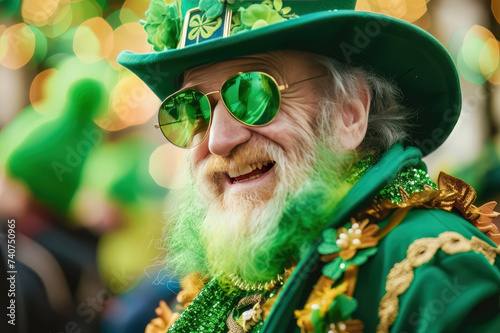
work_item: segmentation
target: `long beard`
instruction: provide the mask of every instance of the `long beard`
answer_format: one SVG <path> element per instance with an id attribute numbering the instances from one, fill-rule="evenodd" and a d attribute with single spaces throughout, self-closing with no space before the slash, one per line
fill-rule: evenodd
<path id="1" fill-rule="evenodd" d="M 321 233 L 339 202 L 352 186 L 344 181 L 346 172 L 355 160 L 357 155 L 350 153 L 342 153 L 320 148 L 299 151 L 308 151 L 313 153 L 292 157 L 284 153 L 278 145 L 261 143 L 258 149 L 234 154 L 233 158 L 224 159 L 220 157 L 203 161 L 197 169 L 192 171 L 191 180 L 176 196 L 178 200 L 172 219 L 173 226 L 167 238 L 169 251 L 166 264 L 182 276 L 196 271 L 208 276 L 218 276 L 222 282 L 231 275 L 235 275 L 247 282 L 269 281 L 274 278 L 293 262 L 299 260 L 303 252 Z M 270 193 L 268 188 L 250 193 L 244 193 L 228 197 L 218 186 L 220 173 L 227 168 L 229 163 L 237 163 L 240 159 L 244 161 L 253 155 L 276 161 L 276 183 Z"/>

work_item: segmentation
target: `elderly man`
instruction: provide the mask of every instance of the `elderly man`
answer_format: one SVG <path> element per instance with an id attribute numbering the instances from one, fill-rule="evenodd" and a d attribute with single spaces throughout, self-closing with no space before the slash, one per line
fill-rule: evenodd
<path id="1" fill-rule="evenodd" d="M 118 60 L 144 80 L 163 101 L 159 111 L 159 127 L 170 143 L 189 150 L 187 185 L 176 194 L 177 204 L 167 241 L 170 253 L 165 264 L 187 278 L 178 299 L 189 305 L 178 319 L 164 303 L 157 310 L 158 317 L 148 327 L 148 331 L 191 332 L 339 332 L 488 331 L 500 326 L 500 260 L 496 260 L 500 235 L 492 222 L 495 202 L 476 208 L 474 190 L 456 178 L 441 173 L 437 186 L 428 176 L 421 157 L 438 147 L 452 130 L 460 111 L 460 95 L 456 70 L 448 54 L 438 42 L 418 28 L 386 16 L 354 11 L 355 1 L 185 1 L 167 4 L 162 0 L 152 0 L 144 27 L 157 53 L 143 55 L 126 52 Z"/>

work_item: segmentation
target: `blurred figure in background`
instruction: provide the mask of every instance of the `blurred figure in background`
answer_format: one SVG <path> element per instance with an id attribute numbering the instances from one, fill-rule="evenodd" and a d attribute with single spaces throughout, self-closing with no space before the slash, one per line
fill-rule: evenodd
<path id="1" fill-rule="evenodd" d="M 16 239 L 18 270 L 17 281 L 18 285 L 19 313 L 16 329 L 25 332 L 74 329 L 79 328 L 83 332 L 95 332 L 99 321 L 81 315 L 88 300 L 81 295 L 95 295 L 102 285 L 98 277 L 95 256 L 97 236 L 81 228 L 74 228 L 68 216 L 70 202 L 79 185 L 84 164 L 93 147 L 101 143 L 104 135 L 92 120 L 102 101 L 102 86 L 94 80 L 77 80 L 69 89 L 67 102 L 60 116 L 46 121 L 41 120 L 23 140 L 5 156 L 5 179 L 0 202 L 16 204 L 2 206 L 2 224 L 9 218 L 16 218 Z M 2 131 L 2 153 L 4 153 L 10 139 L 23 129 L 26 119 L 25 115 L 33 112 L 29 108 L 22 113 L 21 122 L 12 122 L 6 130 Z"/>
<path id="2" fill-rule="evenodd" d="M 155 213 L 161 210 L 167 190 L 156 183 L 149 173 L 149 157 L 156 147 L 149 139 L 133 134 L 122 137 L 115 141 L 106 143 L 96 148 L 90 155 L 84 168 L 81 186 L 72 203 L 72 214 L 79 223 L 101 234 L 97 250 L 97 263 L 100 274 L 110 294 L 118 294 L 104 311 L 104 317 L 101 327 L 103 332 L 114 332 L 129 333 L 141 331 L 154 316 L 150 309 L 157 305 L 161 299 L 172 300 L 179 290 L 178 280 L 162 269 L 162 259 L 165 255 L 163 247 L 158 245 L 163 223 L 155 218 Z"/>

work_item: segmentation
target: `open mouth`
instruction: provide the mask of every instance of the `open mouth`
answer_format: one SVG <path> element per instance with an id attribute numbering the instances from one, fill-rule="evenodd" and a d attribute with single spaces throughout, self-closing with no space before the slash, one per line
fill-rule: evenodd
<path id="1" fill-rule="evenodd" d="M 259 178 L 266 173 L 275 165 L 275 161 L 269 161 L 265 162 L 262 162 L 250 164 L 244 167 L 238 171 L 232 171 L 227 173 L 230 183 L 234 184 L 255 179 Z"/>

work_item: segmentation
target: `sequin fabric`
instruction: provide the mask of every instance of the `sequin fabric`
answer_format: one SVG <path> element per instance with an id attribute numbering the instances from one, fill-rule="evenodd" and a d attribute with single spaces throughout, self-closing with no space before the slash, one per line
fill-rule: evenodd
<path id="1" fill-rule="evenodd" d="M 424 185 L 427 185 L 436 190 L 437 186 L 432 180 L 426 171 L 413 167 L 407 167 L 402 170 L 391 183 L 382 189 L 375 197 L 375 199 L 380 200 L 385 197 L 395 203 L 401 203 L 403 200 L 400 189 L 402 189 L 408 194 L 424 190 Z M 376 163 L 376 160 L 371 155 L 359 161 L 352 169 L 349 176 L 346 179 L 347 182 L 354 184 L 361 178 L 368 169 Z"/>
<path id="2" fill-rule="evenodd" d="M 436 185 L 429 176 L 426 171 L 412 167 L 404 168 L 391 183 L 382 189 L 382 191 L 374 198 L 379 200 L 385 197 L 395 203 L 401 203 L 403 199 L 401 195 L 400 188 L 404 190 L 408 194 L 424 190 L 424 185 L 428 185 L 434 189 L 438 189 Z"/>
<path id="3" fill-rule="evenodd" d="M 180 318 L 176 320 L 167 332 L 170 333 L 192 333 L 197 332 L 202 333 L 223 332 L 227 332 L 226 322 L 227 318 L 240 299 L 249 295 L 245 292 L 235 291 L 229 294 L 221 288 L 215 278 L 212 278 L 182 314 Z"/>

